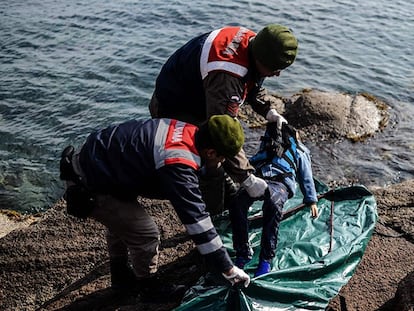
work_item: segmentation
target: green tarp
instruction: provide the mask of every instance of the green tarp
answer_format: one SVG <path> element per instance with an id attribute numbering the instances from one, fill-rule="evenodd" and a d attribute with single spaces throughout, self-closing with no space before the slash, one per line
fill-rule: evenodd
<path id="1" fill-rule="evenodd" d="M 318 206 L 320 214 L 317 219 L 311 219 L 309 208 L 304 208 L 283 220 L 280 226 L 276 256 L 273 262 L 272 272 L 257 278 L 253 277 L 258 260 L 261 232 L 261 220 L 260 215 L 262 202 L 258 201 L 251 208 L 250 242 L 254 250 L 253 260 L 245 267 L 245 271 L 253 278 L 249 287 L 232 286 L 216 276 L 208 275 L 200 279 L 198 283 L 187 292 L 182 303 L 176 310 L 321 310 L 325 310 L 329 302 L 350 279 L 362 257 L 374 229 L 377 218 L 375 197 L 364 186 L 354 186 L 335 189 L 328 193 L 328 186 L 316 181 L 318 194 L 329 194 L 319 200 Z M 230 254 L 234 256 L 232 248 L 230 223 L 225 214 L 213 220 Z M 292 209 L 302 203 L 302 196 L 299 192 L 285 204 L 285 211 Z"/>

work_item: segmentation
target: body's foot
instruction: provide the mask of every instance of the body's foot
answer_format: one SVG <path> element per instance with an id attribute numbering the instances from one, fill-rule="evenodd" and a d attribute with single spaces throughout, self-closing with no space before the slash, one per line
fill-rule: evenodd
<path id="1" fill-rule="evenodd" d="M 270 262 L 261 259 L 259 262 L 259 264 L 254 276 L 255 277 L 256 277 L 269 273 L 271 271 L 271 267 Z"/>

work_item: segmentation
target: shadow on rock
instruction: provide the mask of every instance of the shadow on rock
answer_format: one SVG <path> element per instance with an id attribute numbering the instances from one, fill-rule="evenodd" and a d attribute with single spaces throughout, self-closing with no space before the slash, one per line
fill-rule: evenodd
<path id="1" fill-rule="evenodd" d="M 122 306 L 122 310 L 154 310 L 159 311 L 170 310 L 176 307 L 181 303 L 182 296 L 172 301 L 157 303 L 161 298 L 143 302 L 138 291 L 133 289 L 121 292 L 112 290 L 109 286 L 110 282 L 109 261 L 105 261 L 82 278 L 68 286 L 54 297 L 46 302 L 36 310 L 89 310 L 119 310 Z M 190 287 L 196 282 L 203 273 L 203 263 L 199 254 L 194 250 L 179 260 L 160 267 L 158 275 L 160 284 L 174 283 L 176 282 Z"/>

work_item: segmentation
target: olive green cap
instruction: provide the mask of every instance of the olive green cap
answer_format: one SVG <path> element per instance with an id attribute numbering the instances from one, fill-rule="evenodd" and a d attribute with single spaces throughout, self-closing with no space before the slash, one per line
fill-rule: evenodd
<path id="1" fill-rule="evenodd" d="M 209 118 L 208 125 L 208 131 L 212 139 L 212 142 L 217 152 L 222 155 L 229 158 L 234 157 L 241 149 L 244 143 L 244 134 L 243 129 L 240 123 L 237 119 L 232 117 L 228 115 L 215 115 Z"/>
<path id="2" fill-rule="evenodd" d="M 298 41 L 290 29 L 285 26 L 277 24 L 271 24 L 262 29 L 256 36 L 251 43 L 252 45 L 253 56 L 263 65 L 268 69 L 272 71 L 280 69 L 284 69 L 293 63 L 297 55 Z"/>

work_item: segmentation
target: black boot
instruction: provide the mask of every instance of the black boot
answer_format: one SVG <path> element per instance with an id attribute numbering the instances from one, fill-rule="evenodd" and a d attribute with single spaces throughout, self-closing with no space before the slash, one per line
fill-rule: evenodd
<path id="1" fill-rule="evenodd" d="M 111 285 L 112 290 L 120 291 L 135 290 L 139 284 L 132 268 L 128 262 L 128 258 L 121 257 L 119 258 L 112 258 L 110 261 Z"/>

